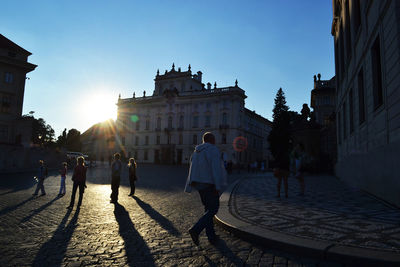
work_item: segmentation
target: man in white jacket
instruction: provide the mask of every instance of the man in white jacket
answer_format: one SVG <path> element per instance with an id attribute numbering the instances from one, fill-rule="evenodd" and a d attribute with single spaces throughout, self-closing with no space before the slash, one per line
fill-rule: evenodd
<path id="1" fill-rule="evenodd" d="M 197 146 L 196 147 L 192 155 L 188 178 L 186 183 L 185 192 L 190 193 L 192 187 L 198 190 L 202 203 L 205 208 L 205 213 L 189 231 L 189 233 L 193 241 L 197 246 L 199 243 L 199 235 L 205 227 L 208 239 L 211 244 L 215 244 L 218 239 L 214 231 L 213 216 L 218 212 L 219 206 L 219 197 L 222 190 L 226 183 L 226 173 L 223 166 L 219 150 L 215 145 L 215 138 L 213 134 L 207 131 L 203 136 L 203 143 Z"/>

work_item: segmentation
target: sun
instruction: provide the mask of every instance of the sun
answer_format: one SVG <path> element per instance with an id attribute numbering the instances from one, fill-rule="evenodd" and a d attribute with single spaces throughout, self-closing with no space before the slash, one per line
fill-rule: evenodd
<path id="1" fill-rule="evenodd" d="M 117 98 L 112 93 L 98 91 L 98 92 L 91 94 L 85 100 L 83 104 L 81 104 L 83 115 L 84 120 L 91 125 L 110 119 L 116 120 L 117 114 L 117 108 L 116 104 Z"/>

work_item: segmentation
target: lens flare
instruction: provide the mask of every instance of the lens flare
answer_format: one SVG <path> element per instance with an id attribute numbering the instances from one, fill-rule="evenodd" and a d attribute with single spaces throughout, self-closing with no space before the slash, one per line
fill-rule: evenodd
<path id="1" fill-rule="evenodd" d="M 136 115 L 131 115 L 130 118 L 131 121 L 135 123 L 138 121 L 139 121 L 139 117 Z"/>
<path id="2" fill-rule="evenodd" d="M 239 136 L 235 138 L 233 142 L 233 147 L 235 151 L 240 152 L 247 150 L 248 144 L 247 138 L 246 138 L 242 136 Z"/>

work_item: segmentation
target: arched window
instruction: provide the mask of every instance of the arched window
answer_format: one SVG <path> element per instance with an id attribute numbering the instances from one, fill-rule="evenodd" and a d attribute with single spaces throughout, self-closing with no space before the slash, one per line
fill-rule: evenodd
<path id="1" fill-rule="evenodd" d="M 184 117 L 182 114 L 179 119 L 179 128 L 182 129 L 184 128 Z"/>
<path id="2" fill-rule="evenodd" d="M 168 128 L 171 129 L 172 127 L 172 116 L 169 116 L 168 119 Z"/>
<path id="3" fill-rule="evenodd" d="M 221 143 L 224 144 L 226 144 L 226 134 L 224 133 L 222 133 Z"/>
<path id="4" fill-rule="evenodd" d="M 159 116 L 157 119 L 157 129 L 161 129 L 161 119 Z"/>
<path id="5" fill-rule="evenodd" d="M 228 124 L 227 121 L 227 113 L 224 112 L 222 115 L 222 123 L 223 125 L 227 125 Z"/>

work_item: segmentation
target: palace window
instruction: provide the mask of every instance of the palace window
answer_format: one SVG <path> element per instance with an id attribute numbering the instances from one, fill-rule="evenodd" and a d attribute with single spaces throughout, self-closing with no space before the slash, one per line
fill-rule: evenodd
<path id="1" fill-rule="evenodd" d="M 136 123 L 136 130 L 139 130 L 140 128 L 140 123 L 138 120 Z"/>
<path id="2" fill-rule="evenodd" d="M 359 109 L 359 124 L 362 124 L 365 120 L 365 108 L 364 89 L 364 85 L 363 70 L 361 69 L 358 75 L 358 91 Z"/>
<path id="3" fill-rule="evenodd" d="M 210 127 L 211 123 L 211 116 L 210 115 L 206 115 L 205 118 L 205 127 Z"/>
<path id="4" fill-rule="evenodd" d="M 172 120 L 173 122 L 172 116 L 169 116 L 168 119 L 168 128 L 171 129 L 172 129 Z"/>
<path id="5" fill-rule="evenodd" d="M 179 134 L 179 139 L 178 144 L 181 145 L 183 144 L 183 135 L 181 134 Z"/>
<path id="6" fill-rule="evenodd" d="M 382 75 L 381 60 L 380 43 L 380 39 L 378 35 L 373 45 L 371 50 L 372 56 L 372 64 L 373 86 L 373 98 L 374 108 L 375 110 L 383 104 L 383 94 Z"/>
<path id="7" fill-rule="evenodd" d="M 183 129 L 184 127 L 184 117 L 182 114 L 179 119 L 179 128 Z"/>
<path id="8" fill-rule="evenodd" d="M 9 84 L 13 83 L 13 77 L 14 79 L 13 74 L 14 73 L 6 72 L 5 75 L 5 83 L 9 83 Z"/>
<path id="9" fill-rule="evenodd" d="M 146 121 L 146 130 L 149 130 L 150 126 L 150 121 L 148 118 Z"/>
<path id="10" fill-rule="evenodd" d="M 224 133 L 222 133 L 221 143 L 224 144 L 226 144 L 226 134 Z"/>
<path id="11" fill-rule="evenodd" d="M 160 143 L 160 138 L 159 134 L 156 138 L 156 144 L 159 145 Z"/>
<path id="12" fill-rule="evenodd" d="M 222 115 L 222 123 L 223 125 L 227 125 L 227 113 L 224 112 Z"/>
<path id="13" fill-rule="evenodd" d="M 193 135 L 193 145 L 197 145 L 198 143 L 197 139 L 197 135 L 195 135 L 197 134 Z"/>
<path id="14" fill-rule="evenodd" d="M 161 119 L 159 116 L 157 119 L 157 129 L 161 129 Z"/>
<path id="15" fill-rule="evenodd" d="M 193 128 L 198 128 L 198 124 L 199 118 L 196 114 L 194 117 L 193 115 Z"/>

